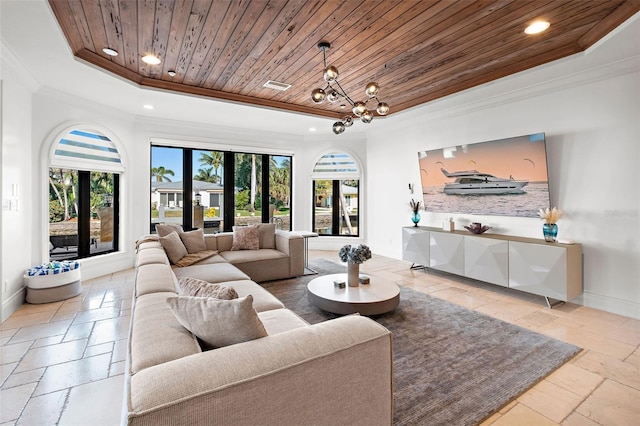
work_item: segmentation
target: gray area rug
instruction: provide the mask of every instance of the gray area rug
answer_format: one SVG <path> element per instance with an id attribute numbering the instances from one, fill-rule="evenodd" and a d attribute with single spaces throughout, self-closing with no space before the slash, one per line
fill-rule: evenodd
<path id="1" fill-rule="evenodd" d="M 394 386 L 394 425 L 476 425 L 499 410 L 577 354 L 581 349 L 577 347 L 427 295 L 402 286 L 400 305 L 395 311 L 372 318 L 393 332 Z M 281 300 L 286 306 L 312 324 L 339 316 L 317 309 L 307 301 L 306 284 L 317 275 L 311 275 L 292 279 L 263 283 L 264 287 Z M 310 266 L 321 274 L 346 272 L 346 266 L 322 258 L 310 261 Z"/>

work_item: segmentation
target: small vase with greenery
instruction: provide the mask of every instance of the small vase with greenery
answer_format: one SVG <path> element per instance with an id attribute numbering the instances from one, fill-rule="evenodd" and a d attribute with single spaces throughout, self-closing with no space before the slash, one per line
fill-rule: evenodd
<path id="1" fill-rule="evenodd" d="M 358 287 L 359 283 L 359 265 L 372 257 L 370 248 L 365 245 L 361 244 L 356 247 L 352 247 L 351 245 L 346 245 L 341 248 L 339 252 L 339 256 L 340 260 L 348 263 L 347 276 L 347 280 L 349 287 Z"/>

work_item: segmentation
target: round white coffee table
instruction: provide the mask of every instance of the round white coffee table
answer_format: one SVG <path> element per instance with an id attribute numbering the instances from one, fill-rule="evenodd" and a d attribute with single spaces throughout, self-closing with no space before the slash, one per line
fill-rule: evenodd
<path id="1" fill-rule="evenodd" d="M 345 284 L 345 288 L 339 288 L 334 285 L 334 281 L 340 280 L 346 282 L 347 273 L 321 276 L 310 281 L 307 287 L 308 300 L 315 306 L 326 311 L 339 314 L 359 313 L 363 315 L 378 315 L 394 310 L 398 305 L 400 300 L 399 287 L 394 283 L 375 276 L 370 276 L 370 284 L 362 284 L 357 287 L 350 287 Z"/>

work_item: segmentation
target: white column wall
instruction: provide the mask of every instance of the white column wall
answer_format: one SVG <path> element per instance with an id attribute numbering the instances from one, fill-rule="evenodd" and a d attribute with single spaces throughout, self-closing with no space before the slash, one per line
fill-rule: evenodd
<path id="1" fill-rule="evenodd" d="M 36 87 L 36 83 L 29 76 L 9 50 L 2 46 L 1 77 L 1 123 L 2 131 L 0 147 L 1 167 L 0 175 L 2 206 L 0 213 L 0 233 L 1 237 L 0 260 L 0 318 L 2 322 L 16 309 L 21 305 L 24 298 L 23 274 L 37 258 L 31 251 L 34 233 L 33 224 L 32 170 L 33 166 L 31 144 L 31 94 Z"/>
<path id="2" fill-rule="evenodd" d="M 366 156 L 366 140 L 363 134 L 355 134 L 359 127 L 368 126 L 357 121 L 353 126 L 340 135 L 318 136 L 311 136 L 304 139 L 303 149 L 297 150 L 294 173 L 295 179 L 293 191 L 296 197 L 297 214 L 294 223 L 294 230 L 302 230 L 313 231 L 312 215 L 313 205 L 313 192 L 311 175 L 316 162 L 325 154 L 332 152 L 345 152 L 351 155 L 361 163 L 361 176 L 359 191 L 359 221 L 359 237 L 324 236 L 320 238 L 313 238 L 308 241 L 310 249 L 325 250 L 337 250 L 345 244 L 357 245 L 366 241 L 367 223 L 368 218 L 367 211 L 368 196 Z"/>

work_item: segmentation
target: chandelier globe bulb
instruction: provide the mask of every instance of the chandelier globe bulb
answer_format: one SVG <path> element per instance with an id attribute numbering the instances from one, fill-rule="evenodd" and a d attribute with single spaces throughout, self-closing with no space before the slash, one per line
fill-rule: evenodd
<path id="1" fill-rule="evenodd" d="M 312 91 L 311 98 L 314 103 L 318 104 L 322 103 L 325 99 L 326 95 L 325 91 L 321 88 L 317 88 Z"/>
<path id="2" fill-rule="evenodd" d="M 388 104 L 384 102 L 380 102 L 377 107 L 376 110 L 379 115 L 383 116 L 389 113 L 390 108 Z"/>
<path id="3" fill-rule="evenodd" d="M 351 127 L 353 123 L 354 122 L 352 117 L 350 116 L 346 116 L 342 118 L 342 121 L 345 127 Z"/>
<path id="4" fill-rule="evenodd" d="M 338 79 L 339 73 L 337 68 L 331 65 L 327 67 L 326 67 L 323 74 L 324 80 L 330 83 Z"/>
<path id="5" fill-rule="evenodd" d="M 366 110 L 365 111 L 361 116 L 360 118 L 362 122 L 367 124 L 371 122 L 372 121 L 374 116 L 372 111 Z"/>
<path id="6" fill-rule="evenodd" d="M 365 92 L 365 94 L 370 98 L 376 97 L 378 93 L 380 88 L 378 84 L 374 82 L 371 82 L 366 85 Z"/>
<path id="7" fill-rule="evenodd" d="M 337 135 L 338 135 L 344 132 L 345 128 L 345 126 L 343 122 L 339 121 L 333 124 L 333 132 Z"/>
<path id="8" fill-rule="evenodd" d="M 366 104 L 363 102 L 359 101 L 354 104 L 352 111 L 356 116 L 360 117 L 366 110 Z"/>
<path id="9" fill-rule="evenodd" d="M 332 103 L 336 102 L 339 98 L 339 95 L 337 91 L 333 89 L 332 89 L 328 91 L 327 96 L 327 100 Z"/>

